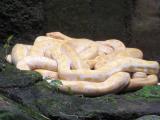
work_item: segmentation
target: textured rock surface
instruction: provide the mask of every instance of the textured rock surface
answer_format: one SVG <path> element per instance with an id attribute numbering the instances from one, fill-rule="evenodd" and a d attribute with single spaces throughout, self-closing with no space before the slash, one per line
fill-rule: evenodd
<path id="1" fill-rule="evenodd" d="M 121 1 L 115 0 L 110 1 L 102 0 L 72 0 L 67 0 L 69 1 L 63 0 L 55 0 L 51 2 L 47 0 L 50 4 L 46 4 L 46 13 L 47 19 L 46 26 L 47 31 L 61 31 L 71 36 L 80 37 L 85 37 L 97 40 L 102 40 L 110 38 L 117 38 L 121 39 L 126 42 L 127 42 L 128 38 L 128 35 L 126 27 L 128 25 L 127 20 L 127 15 L 129 15 L 129 6 L 126 6 L 130 3 L 126 1 L 128 0 L 119 0 Z"/>
<path id="2" fill-rule="evenodd" d="M 135 120 L 160 120 L 160 116 L 152 115 L 147 115 L 142 117 L 141 117 Z"/>
<path id="3" fill-rule="evenodd" d="M 147 87 L 135 92 L 116 95 L 107 95 L 99 97 L 93 98 L 86 97 L 73 95 L 69 93 L 69 95 L 58 92 L 54 87 L 49 85 L 46 81 L 42 80 L 41 76 L 37 73 L 33 72 L 21 71 L 18 70 L 12 65 L 7 64 L 4 62 L 0 64 L 1 71 L 0 72 L 0 105 L 1 103 L 0 112 L 0 117 L 3 120 L 13 120 L 17 118 L 18 115 L 19 119 L 28 120 L 86 120 L 90 120 L 94 119 L 99 120 L 126 120 L 135 119 L 142 116 L 150 114 L 156 115 L 160 115 L 160 86 Z"/>
<path id="4" fill-rule="evenodd" d="M 42 0 L 29 0 L 25 1 L 19 0 L 1 0 L 0 3 L 0 38 L 2 39 L 8 37 L 9 35 L 13 35 L 16 36 L 15 41 L 15 42 L 19 41 L 24 42 L 28 42 L 43 31 L 44 16 L 43 11 Z"/>
<path id="5" fill-rule="evenodd" d="M 154 59 L 160 61 L 160 52 L 159 48 L 160 42 L 160 33 L 159 35 L 160 29 L 160 1 L 158 0 L 137 0 L 135 1 L 134 2 L 134 9 L 132 15 L 131 23 L 131 27 L 132 39 L 129 45 L 132 46 L 140 48 L 144 51 L 146 57 L 150 59 Z"/>
<path id="6" fill-rule="evenodd" d="M 0 120 L 17 120 L 15 119 L 22 120 L 49 120 L 46 117 L 34 110 L 23 105 L 19 104 L 18 104 L 15 102 L 2 95 L 0 95 Z"/>

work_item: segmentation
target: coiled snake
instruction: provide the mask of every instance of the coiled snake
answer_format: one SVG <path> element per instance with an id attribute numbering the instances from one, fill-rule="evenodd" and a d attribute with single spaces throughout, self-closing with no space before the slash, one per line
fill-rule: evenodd
<path id="1" fill-rule="evenodd" d="M 121 41 L 113 39 L 104 41 L 94 41 L 87 39 L 78 39 L 69 37 L 59 32 L 53 32 L 45 34 L 47 36 L 40 36 L 36 38 L 33 45 L 16 44 L 13 48 L 11 54 L 7 55 L 6 59 L 9 63 L 13 63 L 18 69 L 23 70 L 33 70 L 38 72 L 42 74 L 43 78 L 48 77 L 51 79 L 47 81 L 49 82 L 58 78 L 62 83 L 59 87 L 60 91 L 67 92 L 69 88 L 73 93 L 78 94 L 82 94 L 90 96 L 97 96 L 106 94 L 111 93 L 116 93 L 122 91 L 137 89 L 141 88 L 146 85 L 157 85 L 158 81 L 157 75 L 156 75 L 159 71 L 159 63 L 155 61 L 151 61 L 143 60 L 143 54 L 141 50 L 134 48 L 126 48 L 124 44 Z"/>

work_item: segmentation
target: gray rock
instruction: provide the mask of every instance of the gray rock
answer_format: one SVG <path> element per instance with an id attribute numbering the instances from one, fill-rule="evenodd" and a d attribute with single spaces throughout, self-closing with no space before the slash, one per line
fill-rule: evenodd
<path id="1" fill-rule="evenodd" d="M 47 0 L 47 3 L 50 3 L 45 5 L 46 22 L 46 31 L 60 31 L 70 36 L 77 37 L 84 37 L 96 40 L 103 40 L 111 38 L 115 38 L 120 39 L 125 42 L 127 42 L 128 38 L 128 32 L 126 28 L 128 25 L 127 21 L 128 19 L 127 15 L 131 14 L 130 13 L 129 6 L 130 6 L 128 1 L 126 0 L 120 0 L 122 1 L 114 0 L 110 1 L 102 0 L 72 0 L 55 0 L 51 1 Z"/>
<path id="2" fill-rule="evenodd" d="M 0 3 L 0 23 L 1 21 L 0 30 L 0 37 L 5 38 L 12 34 L 15 35 L 14 43 L 19 41 L 25 43 L 31 43 L 36 36 L 45 32 L 52 31 L 59 31 L 63 32 L 68 35 L 78 37 L 84 37 L 93 39 L 102 40 L 110 38 L 116 38 L 121 39 L 125 42 L 127 42 L 129 34 L 128 31 L 129 22 L 127 22 L 129 18 L 128 16 L 130 13 L 130 7 L 131 3 L 126 0 L 120 0 L 122 1 L 114 0 L 110 1 L 102 0 L 101 1 L 97 0 L 66 0 L 56 0 L 48 1 L 50 0 L 42 1 L 44 0 L 36 1 L 38 0 L 31 1 L 33 0 L 24 1 L 12 0 L 14 1 L 8 0 L 2 0 Z"/>
<path id="3" fill-rule="evenodd" d="M 64 120 L 62 119 L 68 120 L 73 119 L 73 120 L 77 119 L 81 120 L 85 119 L 87 120 L 94 119 L 101 120 L 101 119 L 125 120 L 134 119 L 149 114 L 160 115 L 160 87 L 158 86 L 145 87 L 138 91 L 130 93 L 123 93 L 115 95 L 107 95 L 99 97 L 93 97 L 93 98 L 82 96 L 72 95 L 70 91 L 67 95 L 56 90 L 54 86 L 50 86 L 46 81 L 38 80 L 35 78 L 42 79 L 38 77 L 40 76 L 34 77 L 30 74 L 26 74 L 25 75 L 26 71 L 18 71 L 21 72 L 15 74 L 19 74 L 17 79 L 19 82 L 15 82 L 14 77 L 12 82 L 11 80 L 12 77 L 5 77 L 3 76 L 7 74 L 0 74 L 4 77 L 2 78 L 4 82 L 5 80 L 6 87 L 2 84 L 5 87 L 0 87 L 0 93 L 3 93 L 5 96 L 14 101 L 18 104 L 21 104 L 53 120 L 57 119 Z M 8 76 L 9 76 L 17 70 L 12 68 L 12 72 L 9 67 L 6 67 L 5 71 L 0 72 L 2 73 L 8 71 Z M 20 79 L 23 81 L 24 82 L 20 82 Z M 25 82 L 28 80 L 30 82 Z M 20 77 L 20 73 L 22 76 Z"/>
<path id="4" fill-rule="evenodd" d="M 15 119 L 22 120 L 49 120 L 49 118 L 48 118 L 34 110 L 30 108 L 23 106 L 25 105 L 18 104 L 15 102 L 2 95 L 0 95 L 0 120 L 17 120 Z"/>
<path id="5" fill-rule="evenodd" d="M 160 116 L 154 115 L 147 115 L 142 117 L 141 117 L 135 120 L 160 120 Z"/>
<path id="6" fill-rule="evenodd" d="M 0 72 L 0 88 L 9 88 L 20 87 L 24 87 L 29 86 L 35 83 L 36 82 L 41 80 L 41 78 L 40 74 L 39 74 L 36 72 L 24 71 L 26 72 L 22 71 L 21 71 L 15 68 L 13 65 L 5 64 L 5 65 L 4 69 Z"/>
<path id="7" fill-rule="evenodd" d="M 43 4 L 42 0 L 29 0 L 25 1 L 15 0 L 1 0 L 0 3 L 0 33 L 1 39 L 6 38 L 11 35 L 14 35 L 15 37 L 14 42 L 18 42 L 19 41 L 27 43 L 34 40 L 32 39 L 43 31 L 44 16 L 43 11 Z"/>
<path id="8" fill-rule="evenodd" d="M 136 0 L 134 3 L 134 9 L 132 15 L 131 24 L 132 40 L 128 46 L 137 47 L 143 50 L 145 57 L 145 58 L 155 60 L 160 61 L 159 55 L 160 55 L 159 45 L 160 43 L 160 39 L 159 41 L 160 36 L 159 31 L 160 33 L 160 15 L 159 17 L 160 11 L 160 1 L 156 0 Z"/>

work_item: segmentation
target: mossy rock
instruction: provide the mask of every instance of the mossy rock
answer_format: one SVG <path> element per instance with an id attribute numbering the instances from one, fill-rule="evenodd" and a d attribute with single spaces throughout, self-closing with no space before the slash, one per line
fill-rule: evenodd
<path id="1" fill-rule="evenodd" d="M 135 120 L 160 120 L 160 116 L 154 115 L 147 115 L 142 117 L 141 117 Z"/>
<path id="2" fill-rule="evenodd" d="M 119 94 L 115 95 L 114 94 L 106 95 L 98 97 L 85 97 L 82 95 L 76 96 L 78 95 L 66 94 L 62 93 L 58 91 L 44 80 L 42 78 L 39 74 L 35 72 L 23 71 L 17 70 L 13 65 L 5 64 L 5 69 L 0 72 L 0 93 L 6 96 L 10 100 L 14 101 L 13 105 L 17 106 L 17 104 L 25 108 L 25 110 L 34 112 L 47 117 L 54 120 L 58 119 L 61 120 L 65 119 L 66 120 L 77 119 L 81 120 L 82 119 L 95 119 L 99 120 L 103 119 L 122 120 L 126 120 L 135 119 L 142 116 L 150 114 L 160 115 L 160 86 L 149 86 L 134 92 L 124 93 Z M 11 115 L 7 112 L 4 114 L 9 116 Z M 27 116 L 30 117 L 30 115 L 28 112 Z M 18 107 L 17 109 L 22 109 Z"/>
<path id="3" fill-rule="evenodd" d="M 0 120 L 17 120 L 15 119 L 22 120 L 49 120 L 49 118 L 48 118 L 34 110 L 30 108 L 23 105 L 17 103 L 9 99 L 2 95 L 0 95 Z"/>
<path id="4" fill-rule="evenodd" d="M 14 95 L 16 99 L 21 99 L 21 101 L 20 102 L 27 106 L 39 111 L 42 114 L 51 118 L 52 119 L 69 119 L 67 120 L 74 119 L 99 119 L 97 120 L 103 119 L 124 120 L 134 119 L 145 115 L 150 114 L 160 115 L 160 106 L 159 91 L 153 92 L 154 93 L 151 92 L 160 88 L 157 86 L 145 87 L 142 89 L 136 92 L 117 95 L 107 95 L 99 97 L 91 98 L 86 97 L 82 96 L 72 95 L 68 95 L 55 91 L 54 90 L 47 82 L 43 81 L 41 81 L 32 86 L 28 87 L 27 89 L 25 88 L 19 88 L 12 90 L 11 89 L 6 92 L 10 95 Z M 145 94 L 147 94 L 150 93 L 150 95 L 146 97 Z"/>
<path id="5" fill-rule="evenodd" d="M 1 72 L 0 73 L 0 88 L 5 88 L 20 87 L 25 87 L 35 83 L 36 82 L 42 80 L 42 78 L 40 74 L 36 72 L 28 71 L 21 71 L 15 68 L 15 66 L 7 64 L 8 63 L 5 63 Z"/>
<path id="6" fill-rule="evenodd" d="M 144 86 L 146 87 L 142 87 L 144 88 L 139 90 L 138 91 L 133 93 L 129 93 L 125 95 L 124 95 L 126 99 L 131 100 L 139 99 L 140 101 L 140 99 L 143 100 L 150 101 L 155 100 L 159 100 L 160 98 L 160 86 Z"/>

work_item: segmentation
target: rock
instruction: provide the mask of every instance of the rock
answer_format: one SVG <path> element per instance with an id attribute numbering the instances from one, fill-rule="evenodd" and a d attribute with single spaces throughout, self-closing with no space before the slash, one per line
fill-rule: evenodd
<path id="1" fill-rule="evenodd" d="M 101 119 L 106 119 L 121 120 L 119 119 L 126 120 L 132 119 L 147 114 L 159 114 L 160 112 L 160 104 L 159 106 L 160 100 L 159 102 L 160 95 L 160 91 L 156 92 L 154 91 L 160 88 L 156 87 L 145 87 L 145 88 L 141 90 L 134 93 L 118 95 L 108 95 L 95 98 L 89 98 L 78 96 L 71 96 L 60 94 L 54 94 L 52 98 L 48 99 L 49 98 L 42 97 L 37 100 L 37 105 L 39 106 L 39 110 L 44 114 L 48 114 L 53 119 L 57 117 L 57 116 L 61 119 L 65 118 L 68 119 L 96 119 L 100 120 Z M 155 93 L 152 94 L 153 90 Z"/>
<path id="2" fill-rule="evenodd" d="M 16 120 L 14 119 L 23 120 L 49 120 L 48 118 L 43 115 L 35 111 L 30 108 L 24 106 L 24 105 L 22 106 L 21 104 L 17 104 L 17 103 L 9 99 L 2 95 L 0 95 L 0 120 Z"/>
<path id="3" fill-rule="evenodd" d="M 43 4 L 42 0 L 29 0 L 25 1 L 13 0 L 1 0 L 0 5 L 0 33 L 1 39 L 4 39 L 11 35 L 13 35 L 15 36 L 14 43 L 17 43 L 18 41 L 28 43 L 30 42 L 31 43 L 36 36 L 42 33 L 44 25 L 44 19 L 43 8 Z M 2 40 L 1 41 L 2 43 Z"/>
<path id="4" fill-rule="evenodd" d="M 45 5 L 46 23 L 46 31 L 60 31 L 70 36 L 77 37 L 84 37 L 96 40 L 103 40 L 111 38 L 115 38 L 120 39 L 125 42 L 127 42 L 128 38 L 128 32 L 126 28 L 128 25 L 127 20 L 128 22 L 128 17 L 125 17 L 130 14 L 130 10 L 129 9 L 130 4 L 131 3 L 126 0 L 117 1 L 117 0 L 108 1 L 104 0 L 98 1 L 100 0 L 67 0 L 69 1 L 64 0 L 58 1 L 60 0 L 55 0 L 51 1 L 47 0 L 46 3 L 50 3 Z"/>
<path id="5" fill-rule="evenodd" d="M 132 12 L 131 21 L 131 30 L 132 42 L 131 40 L 129 46 L 133 47 L 137 47 L 141 49 L 144 52 L 145 58 L 159 61 L 160 63 L 160 52 L 159 48 L 160 40 L 159 41 L 160 36 L 159 31 L 160 33 L 160 15 L 159 17 L 160 11 L 159 7 L 160 5 L 160 1 L 154 0 L 138 0 L 134 1 L 134 8 Z"/>
<path id="6" fill-rule="evenodd" d="M 160 120 L 160 116 L 154 115 L 147 115 L 142 117 L 141 117 L 135 120 Z"/>
<path id="7" fill-rule="evenodd" d="M 13 65 L 5 64 L 5 67 L 3 71 L 1 72 L 0 73 L 0 89 L 3 88 L 9 88 L 20 87 L 24 87 L 29 86 L 35 83 L 36 82 L 41 80 L 41 78 L 40 74 L 36 73 L 38 72 L 24 71 L 26 72 L 22 71 L 21 71 L 15 68 Z"/>
<path id="8" fill-rule="evenodd" d="M 50 117 L 50 119 L 69 119 L 67 120 L 74 119 L 95 119 L 99 120 L 101 119 L 126 120 L 130 119 L 137 118 L 146 114 L 154 114 L 159 115 L 160 111 L 160 104 L 159 106 L 160 100 L 159 102 L 160 95 L 159 91 L 157 92 L 154 91 L 160 88 L 154 87 L 147 87 L 137 92 L 123 95 L 108 95 L 100 97 L 94 98 L 88 98 L 81 96 L 65 95 L 60 93 L 56 93 L 46 84 L 48 83 L 40 82 L 34 86 L 27 88 L 22 89 L 18 88 L 13 90 L 14 89 L 10 89 L 9 88 L 7 92 L 9 96 L 12 95 L 16 96 L 15 100 L 19 99 L 18 103 L 19 102 L 27 106 L 36 109 L 34 110 L 39 110 L 40 113 L 46 116 Z M 150 92 L 154 92 L 156 93 L 151 94 Z"/>
<path id="9" fill-rule="evenodd" d="M 14 101 L 18 104 L 21 104 L 47 117 L 52 120 L 58 119 L 61 120 L 66 119 L 64 120 L 79 119 L 79 120 L 86 119 L 95 119 L 99 120 L 103 119 L 124 120 L 134 119 L 148 114 L 160 115 L 160 87 L 158 86 L 153 86 L 145 87 L 142 89 L 138 91 L 129 93 L 123 93 L 115 95 L 112 94 L 99 97 L 95 97 L 93 98 L 81 96 L 73 95 L 71 93 L 67 94 L 62 93 L 58 91 L 53 87 L 55 86 L 51 86 L 45 81 L 37 81 L 37 82 L 33 80 L 34 77 L 28 78 L 26 74 L 23 74 L 23 77 L 29 79 L 27 80 L 31 79 L 34 81 L 32 84 L 23 83 L 21 88 L 19 83 L 15 83 L 18 85 L 16 86 L 12 86 L 13 82 L 8 88 L 4 88 L 4 87 L 0 89 L 0 93 L 2 93 L 10 99 Z M 7 81 L 9 80 L 10 81 L 9 77 L 4 77 L 3 76 L 3 80 Z M 10 68 L 5 68 L 8 69 Z M 8 71 L 10 70 L 5 70 Z"/>
<path id="10" fill-rule="evenodd" d="M 5 61 L 5 55 L 6 57 L 5 51 L 1 46 L 0 48 L 0 89 L 5 88 L 3 89 L 7 88 L 22 87 L 24 87 L 29 86 L 37 82 L 42 80 L 42 78 L 40 74 L 36 72 L 30 71 L 23 71 L 16 69 L 16 67 L 15 66 L 10 64 Z"/>
<path id="11" fill-rule="evenodd" d="M 60 31 L 65 33 L 65 34 L 77 37 L 84 37 L 93 39 L 102 40 L 110 38 L 117 38 L 127 42 L 128 38 L 128 29 L 127 27 L 129 22 L 127 22 L 129 17 L 127 17 L 130 13 L 130 3 L 126 0 L 117 1 L 117 0 L 108 1 L 104 0 L 98 1 L 100 0 L 67 0 L 69 1 L 63 0 L 51 0 L 53 1 L 45 0 L 47 1 L 39 0 L 34 1 L 30 0 L 26 1 L 10 0 L 2 0 L 0 4 L 0 34 L 1 38 L 7 38 L 8 36 L 13 34 L 15 36 L 13 44 L 19 41 L 25 43 L 31 43 L 35 37 L 48 31 Z"/>
<path id="12" fill-rule="evenodd" d="M 105 119 L 120 120 L 124 120 L 135 119 L 148 114 L 160 115 L 160 86 L 151 86 L 145 87 L 138 91 L 127 93 L 122 93 L 115 95 L 111 94 L 98 97 L 92 97 L 94 98 L 82 96 L 72 95 L 71 91 L 67 94 L 62 93 L 58 91 L 55 87 L 50 85 L 44 80 L 42 78 L 39 74 L 35 72 L 21 71 L 18 70 L 13 66 L 5 63 L 5 68 L 0 73 L 0 95 L 5 97 L 6 99 L 12 101 L 13 106 L 21 105 L 20 109 L 19 107 L 14 111 L 22 111 L 21 107 L 24 107 L 25 110 L 34 112 L 49 119 L 53 120 L 57 119 L 61 120 L 65 119 L 66 120 L 76 119 L 80 120 L 87 119 L 94 119 L 98 120 Z M 11 114 L 7 112 L 4 117 L 9 116 L 15 117 L 15 113 Z M 30 112 L 26 114 L 22 112 L 21 114 L 22 116 L 31 117 Z M 0 111 L 4 110 L 3 106 Z M 1 112 L 0 115 L 4 116 Z M 37 119 L 33 117 L 32 118 Z M 27 119 L 29 118 L 24 118 Z"/>

